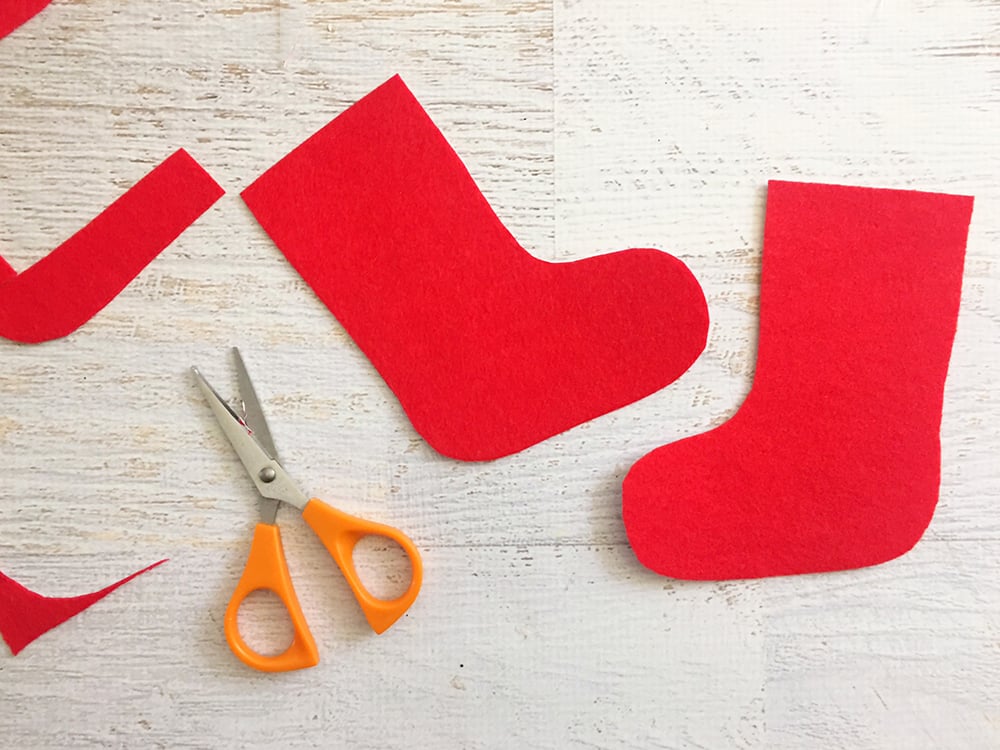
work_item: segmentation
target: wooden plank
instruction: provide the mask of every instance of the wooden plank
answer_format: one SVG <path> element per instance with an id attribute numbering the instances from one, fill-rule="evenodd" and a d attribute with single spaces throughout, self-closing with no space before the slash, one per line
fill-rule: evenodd
<path id="1" fill-rule="evenodd" d="M 0 341 L 0 448 L 7 480 L 0 491 L 0 569 L 49 595 L 69 595 L 96 588 L 162 556 L 172 561 L 12 657 L 0 655 L 0 730 L 10 746 L 510 747 L 765 748 L 993 747 L 1000 744 L 997 568 L 1000 326 L 1000 85 L 996 62 L 1000 6 L 987 1 L 935 0 L 834 5 L 810 0 L 787 7 L 729 0 L 712 3 L 446 0 L 127 2 L 56 2 L 0 45 L 0 254 L 22 270 L 75 231 L 176 147 L 186 147 L 230 192 L 92 322 L 64 341 L 31 348 Z M 976 194 L 960 322 L 944 403 L 942 503 L 924 541 L 908 557 L 874 570 L 782 580 L 689 585 L 653 576 L 634 561 L 620 522 L 620 480 L 648 449 L 719 424 L 735 411 L 753 381 L 765 184 L 772 176 Z M 688 262 L 705 288 L 713 320 L 707 352 L 675 386 L 517 455 L 487 464 L 461 464 L 438 456 L 418 437 L 372 367 L 253 221 L 237 195 L 260 171 L 396 71 L 404 75 L 518 240 L 542 259 L 569 260 L 629 246 L 661 247 Z M 245 351 L 289 472 L 318 496 L 410 532 L 426 556 L 426 588 L 405 621 L 382 637 L 371 636 L 321 548 L 289 511 L 281 517 L 296 583 L 325 660 L 316 670 L 277 679 L 248 672 L 224 647 L 220 619 L 246 553 L 255 514 L 251 487 L 214 425 L 186 370 L 194 363 L 226 390 L 229 345 Z M 260 607 L 256 638 L 281 634 L 280 613 Z M 402 575 L 383 556 L 369 572 Z"/>

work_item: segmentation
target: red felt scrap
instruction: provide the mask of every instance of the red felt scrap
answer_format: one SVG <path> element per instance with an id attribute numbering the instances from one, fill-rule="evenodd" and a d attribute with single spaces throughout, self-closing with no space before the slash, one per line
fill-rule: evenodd
<path id="1" fill-rule="evenodd" d="M 940 480 L 940 430 L 944 386 L 958 315 L 966 241 L 973 203 L 970 197 L 933 193 L 773 181 L 768 190 L 761 281 L 759 349 L 751 394 L 732 418 L 714 430 L 656 449 L 633 466 L 623 482 L 623 515 L 628 536 L 640 561 L 656 572 L 678 578 L 709 580 L 748 578 L 852 569 L 882 563 L 905 553 L 922 537 L 937 503 Z"/>
<path id="2" fill-rule="evenodd" d="M 15 655 L 40 636 L 78 614 L 132 579 L 166 562 L 162 560 L 96 592 L 74 597 L 44 597 L 32 591 L 0 572 L 0 634 Z"/>
<path id="3" fill-rule="evenodd" d="M 51 0 L 0 0 L 0 38 L 5 37 L 12 31 L 33 17 L 50 4 Z"/>
<path id="4" fill-rule="evenodd" d="M 178 150 L 150 172 L 87 225 L 45 257 L 19 275 L 0 258 L 0 336 L 25 343 L 36 343 L 62 337 L 77 329 L 101 310 L 186 228 L 211 206 L 224 192 L 196 161 L 183 150 Z"/>
<path id="5" fill-rule="evenodd" d="M 680 260 L 654 249 L 632 249 L 568 263 L 548 263 L 527 253 L 503 225 L 452 148 L 398 75 L 359 101 L 285 157 L 243 192 L 244 200 L 268 234 L 373 363 L 398 398 L 416 430 L 440 453 L 461 460 L 488 460 L 514 453 L 574 426 L 649 395 L 678 378 L 704 349 L 708 325 L 707 305 L 697 280 Z"/>

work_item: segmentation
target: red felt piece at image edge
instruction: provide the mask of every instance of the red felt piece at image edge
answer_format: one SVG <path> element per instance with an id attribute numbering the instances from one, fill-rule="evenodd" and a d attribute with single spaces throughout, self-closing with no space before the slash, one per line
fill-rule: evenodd
<path id="1" fill-rule="evenodd" d="M 940 489 L 940 430 L 945 379 L 957 324 L 966 243 L 973 203 L 971 197 L 933 193 L 771 181 L 768 188 L 761 282 L 758 358 L 751 392 L 734 417 L 714 430 L 656 449 L 633 465 L 623 484 L 623 516 L 629 539 L 640 561 L 656 572 L 677 578 L 715 580 L 846 570 L 882 563 L 905 553 L 918 541 L 933 516 Z"/>
<path id="2" fill-rule="evenodd" d="M 50 4 L 51 0 L 0 0 L 0 38 L 4 37 L 33 17 Z"/>
<path id="3" fill-rule="evenodd" d="M 276 164 L 242 193 L 245 202 L 281 251 L 333 313 L 392 389 L 418 432 L 440 453 L 461 460 L 489 460 L 510 454 L 660 390 L 683 374 L 703 350 L 708 330 L 708 308 L 697 280 L 680 260 L 654 249 L 632 249 L 565 263 L 545 262 L 525 252 L 497 217 L 461 160 L 398 75 L 364 97 Z"/>
<path id="4" fill-rule="evenodd" d="M 28 589 L 0 572 L 0 634 L 15 656 L 35 639 L 91 606 L 124 584 L 166 562 L 162 560 L 96 592 L 74 597 L 44 597 Z"/>
<path id="5" fill-rule="evenodd" d="M 19 274 L 0 258 L 0 336 L 23 343 L 38 343 L 68 335 L 97 314 L 185 229 L 207 210 L 225 192 L 196 161 L 183 150 L 178 150 L 150 172 L 77 233 L 28 269 Z"/>

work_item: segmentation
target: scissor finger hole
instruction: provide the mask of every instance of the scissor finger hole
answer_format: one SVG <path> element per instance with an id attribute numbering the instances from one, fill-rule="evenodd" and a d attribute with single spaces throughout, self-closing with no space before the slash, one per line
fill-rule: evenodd
<path id="1" fill-rule="evenodd" d="M 409 558 L 401 546 L 389 538 L 372 534 L 361 538 L 355 545 L 353 551 L 353 562 L 358 575 L 368 592 L 375 597 L 384 600 L 393 600 L 403 595 L 409 588 L 413 573 Z"/>
<path id="2" fill-rule="evenodd" d="M 261 589 L 251 592 L 241 603 L 237 616 L 237 622 L 240 634 L 247 646 L 262 656 L 277 656 L 286 651 L 293 641 L 294 632 L 289 613 L 277 594 L 269 590 Z"/>

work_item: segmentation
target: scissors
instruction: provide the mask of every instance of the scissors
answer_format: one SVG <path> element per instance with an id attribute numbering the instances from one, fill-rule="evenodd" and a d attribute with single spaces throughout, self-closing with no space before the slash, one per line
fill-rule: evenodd
<path id="1" fill-rule="evenodd" d="M 243 414 L 239 416 L 193 366 L 192 371 L 219 424 L 250 476 L 261 496 L 261 520 L 256 526 L 246 566 L 227 607 L 224 622 L 225 639 L 236 656 L 250 667 L 267 672 L 291 671 L 315 666 L 319 661 L 318 650 L 296 596 L 285 557 L 276 518 L 281 502 L 299 508 L 303 518 L 319 538 L 345 577 L 369 624 L 376 633 L 382 633 L 407 611 L 417 596 L 422 583 L 422 562 L 416 547 L 407 536 L 395 528 L 349 515 L 301 492 L 277 460 L 277 453 L 260 404 L 238 349 L 233 348 Z M 409 558 L 412 576 L 408 589 L 398 599 L 386 600 L 373 596 L 361 582 L 353 562 L 353 550 L 359 540 L 370 535 L 385 537 L 397 543 Z M 251 592 L 267 589 L 277 595 L 286 607 L 293 626 L 293 639 L 287 650 L 276 656 L 262 655 L 250 648 L 239 633 L 237 616 L 240 607 Z"/>

